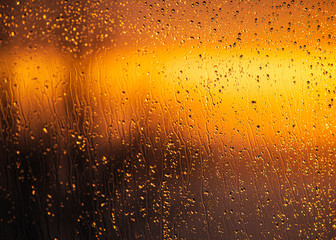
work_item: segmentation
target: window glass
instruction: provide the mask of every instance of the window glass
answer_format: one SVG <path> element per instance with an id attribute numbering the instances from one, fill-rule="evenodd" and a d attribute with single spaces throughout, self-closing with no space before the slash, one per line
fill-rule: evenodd
<path id="1" fill-rule="evenodd" d="M 17 1 L 2 0 L 0 7 L 0 239 L 309 239 L 330 239 L 336 235 L 335 204 L 335 107 L 336 75 L 335 34 L 336 2 L 332 1 L 199 1 L 145 1 L 73 0 Z"/>

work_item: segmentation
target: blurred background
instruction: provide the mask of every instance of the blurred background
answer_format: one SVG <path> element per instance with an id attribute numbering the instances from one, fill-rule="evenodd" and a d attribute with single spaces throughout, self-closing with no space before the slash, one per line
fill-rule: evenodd
<path id="1" fill-rule="evenodd" d="M 335 21 L 336 2 L 330 1 L 156 1 L 100 1 L 48 0 L 16 1 L 2 0 L 0 7 L 0 238 L 5 239 L 309 239 L 331 239 L 336 236 L 335 199 L 335 118 L 334 103 L 336 87 Z"/>

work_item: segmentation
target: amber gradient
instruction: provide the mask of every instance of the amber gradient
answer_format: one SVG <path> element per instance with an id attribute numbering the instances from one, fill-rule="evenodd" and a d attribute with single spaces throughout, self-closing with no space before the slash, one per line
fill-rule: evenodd
<path id="1" fill-rule="evenodd" d="M 12 168 L 19 180 L 29 168 L 28 198 L 33 202 L 44 193 L 33 166 L 23 169 L 26 163 L 43 160 L 44 171 L 53 176 L 53 190 L 62 202 L 74 201 L 66 205 L 72 212 L 72 206 L 82 201 L 81 192 L 90 192 L 95 206 L 90 220 L 84 221 L 85 214 L 74 214 L 71 218 L 93 229 L 90 237 L 132 239 L 138 238 L 213 239 L 278 239 L 331 238 L 336 234 L 335 201 L 335 115 L 334 106 L 336 86 L 335 20 L 336 6 L 335 2 L 265 1 L 164 2 L 146 1 L 85 3 L 72 1 L 57 1 L 48 11 L 32 8 L 30 3 L 4 4 L 2 9 L 12 9 L 15 17 L 10 20 L 8 11 L 2 10 L 1 15 L 3 24 L 0 59 L 1 121 L 1 143 L 4 147 L 3 173 Z M 3 191 L 15 196 L 11 180 L 3 174 L 0 179 L 4 182 Z M 59 230 L 50 223 L 49 236 L 68 236 L 68 230 Z M 76 228 L 76 221 L 73 236 L 83 237 L 87 228 Z M 31 9 L 30 20 L 22 24 L 25 7 Z M 84 177 L 77 181 L 72 177 L 82 171 Z M 53 217 L 57 218 L 63 214 L 55 210 Z M 63 20 L 54 20 L 61 13 L 65 16 Z M 37 32 L 29 33 L 33 25 Z M 80 8 L 75 16 L 70 14 Z M 11 218 L 7 224 L 17 221 Z M 108 221 L 102 216 L 108 214 Z"/>

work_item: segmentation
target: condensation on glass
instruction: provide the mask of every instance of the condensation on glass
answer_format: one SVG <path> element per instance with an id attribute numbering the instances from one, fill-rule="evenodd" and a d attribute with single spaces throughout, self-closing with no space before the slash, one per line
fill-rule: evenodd
<path id="1" fill-rule="evenodd" d="M 336 75 L 335 33 L 336 1 L 168 1 L 51 0 L 41 1 L 2 0 L 0 6 L 0 239 L 330 239 L 336 235 L 335 119 Z"/>

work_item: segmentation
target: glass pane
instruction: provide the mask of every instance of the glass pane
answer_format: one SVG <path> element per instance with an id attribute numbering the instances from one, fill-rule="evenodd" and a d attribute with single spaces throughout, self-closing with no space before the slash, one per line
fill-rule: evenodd
<path id="1" fill-rule="evenodd" d="M 0 238 L 5 239 L 308 239 L 330 239 L 336 235 L 335 204 L 335 123 L 334 103 L 336 87 L 335 23 L 336 3 L 332 1 L 178 1 L 88 1 L 76 0 L 16 1 L 2 0 L 0 7 Z"/>

